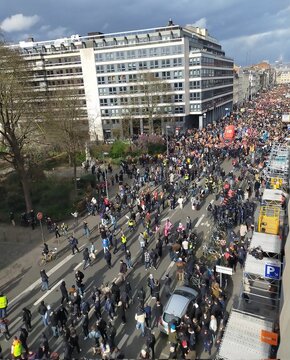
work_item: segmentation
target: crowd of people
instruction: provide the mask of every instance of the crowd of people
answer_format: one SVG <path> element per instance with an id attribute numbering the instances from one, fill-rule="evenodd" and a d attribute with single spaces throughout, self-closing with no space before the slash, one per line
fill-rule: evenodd
<path id="1" fill-rule="evenodd" d="M 275 142 L 283 142 L 284 134 L 282 130 L 281 114 L 290 110 L 284 95 L 286 88 L 276 87 L 227 116 L 201 130 L 193 129 L 169 138 L 169 155 L 141 156 L 137 162 L 123 162 L 120 171 L 114 175 L 111 167 L 87 166 L 87 170 L 92 172 L 99 182 L 110 179 L 111 185 L 118 184 L 118 192 L 113 199 L 107 199 L 105 188 L 86 202 L 86 209 L 90 216 L 101 215 L 99 234 L 103 248 L 103 255 L 108 268 L 112 268 L 112 258 L 119 251 L 123 252 L 115 282 L 88 290 L 85 281 L 85 270 L 95 258 L 96 248 L 93 240 L 83 251 L 84 269 L 75 271 L 75 284 L 68 288 L 64 280 L 60 286 L 60 305 L 41 302 L 38 311 L 43 327 L 36 350 L 29 346 L 29 333 L 31 329 L 31 311 L 23 307 L 23 325 L 17 334 L 10 336 L 7 318 L 8 299 L 0 293 L 0 329 L 7 339 L 12 339 L 11 353 L 12 359 L 57 359 L 61 357 L 49 347 L 49 330 L 53 337 L 62 339 L 63 351 L 61 359 L 72 360 L 76 353 L 80 354 L 82 341 L 90 341 L 95 355 L 104 359 L 119 359 L 127 357 L 124 349 L 119 349 L 115 341 L 117 330 L 115 323 L 118 318 L 125 327 L 128 320 L 128 309 L 134 305 L 136 326 L 144 337 L 144 346 L 139 355 L 140 359 L 155 358 L 156 330 L 163 312 L 162 293 L 167 299 L 172 292 L 173 280 L 169 273 L 163 282 L 147 272 L 149 294 L 155 301 L 153 308 L 145 302 L 146 288 L 132 289 L 128 272 L 134 268 L 129 241 L 138 225 L 142 230 L 138 235 L 145 271 L 156 269 L 169 248 L 168 255 L 174 262 L 178 281 L 198 290 L 198 296 L 192 309 L 177 323 L 171 323 L 169 327 L 170 359 L 195 359 L 197 355 L 197 345 L 201 343 L 210 357 L 213 349 L 219 346 L 228 316 L 226 308 L 227 296 L 224 286 L 220 287 L 218 275 L 215 271 L 215 264 L 224 263 L 235 270 L 237 265 L 243 266 L 247 249 L 247 242 L 253 230 L 255 205 L 267 180 L 263 172 L 271 145 Z M 178 205 L 182 211 L 185 202 L 190 200 L 192 211 L 198 210 L 210 193 L 215 194 L 216 203 L 206 208 L 221 236 L 214 240 L 216 248 L 214 256 L 205 252 L 201 258 L 197 250 L 208 239 L 202 238 L 193 230 L 191 217 L 181 218 L 179 225 L 175 228 L 169 219 L 161 224 L 161 217 L 165 209 L 175 209 Z M 224 127 L 234 123 L 236 130 L 236 141 L 228 142 L 223 140 Z M 77 237 L 69 236 L 69 244 L 73 254 L 79 251 Z M 49 278 L 43 269 L 41 273 L 42 291 L 49 289 Z M 233 170 L 227 175 L 221 164 L 225 159 L 231 159 Z M 82 225 L 84 234 L 89 240 L 91 231 L 84 221 Z M 55 232 L 56 237 L 67 234 L 67 227 Z M 89 316 L 91 308 L 94 314 L 93 318 Z"/>

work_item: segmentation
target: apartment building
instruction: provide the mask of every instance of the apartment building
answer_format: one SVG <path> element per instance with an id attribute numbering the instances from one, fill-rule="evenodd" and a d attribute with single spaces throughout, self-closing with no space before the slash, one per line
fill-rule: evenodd
<path id="1" fill-rule="evenodd" d="M 87 119 L 81 119 L 83 126 L 87 125 L 91 140 L 102 140 L 124 134 L 124 128 L 129 129 L 129 136 L 145 132 L 164 133 L 168 127 L 189 128 L 200 127 L 217 120 L 232 108 L 233 94 L 233 60 L 227 57 L 218 41 L 209 35 L 207 30 L 189 25 L 183 27 L 176 25 L 170 20 L 166 27 L 146 29 L 109 34 L 91 33 L 86 36 L 73 35 L 69 38 L 38 42 L 33 39 L 11 46 L 19 49 L 34 70 L 34 86 L 41 91 L 51 91 L 64 88 L 73 88 L 77 91 L 87 115 Z M 158 91 L 159 97 L 149 93 L 144 101 L 145 94 L 140 93 L 140 83 L 148 73 L 153 81 L 162 84 Z M 148 102 L 155 98 L 154 108 L 149 115 Z M 149 116 L 154 124 L 150 128 Z M 166 89 L 166 97 L 162 92 Z M 134 112 L 132 103 L 134 97 Z"/>

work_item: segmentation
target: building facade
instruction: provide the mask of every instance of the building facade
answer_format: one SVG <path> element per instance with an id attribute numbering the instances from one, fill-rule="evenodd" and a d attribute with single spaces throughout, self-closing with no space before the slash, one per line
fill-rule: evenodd
<path id="1" fill-rule="evenodd" d="M 51 91 L 64 88 L 73 88 L 77 91 L 87 115 L 88 129 L 92 140 L 97 139 L 101 140 L 123 134 L 123 128 L 127 126 L 130 135 L 146 132 L 157 132 L 164 133 L 169 126 L 183 128 L 201 127 L 218 119 L 232 109 L 233 93 L 233 60 L 227 57 L 218 42 L 208 34 L 207 30 L 189 25 L 184 27 L 174 25 L 171 20 L 166 27 L 109 34 L 91 33 L 83 38 L 76 34 L 68 38 L 38 42 L 32 39 L 12 46 L 20 49 L 26 60 L 30 62 L 34 72 L 34 85 L 40 91 Z M 139 94 L 138 85 L 145 74 L 150 74 L 154 80 L 166 85 L 166 96 L 161 95 L 152 112 L 153 120 L 159 128 L 148 126 L 148 105 L 144 99 L 144 94 Z M 134 112 L 130 100 L 134 97 Z M 147 98 L 152 100 L 152 94 L 148 93 Z"/>

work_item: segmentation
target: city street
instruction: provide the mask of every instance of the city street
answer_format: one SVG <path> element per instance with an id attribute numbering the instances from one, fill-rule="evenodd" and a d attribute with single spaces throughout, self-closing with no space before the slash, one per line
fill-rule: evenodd
<path id="1" fill-rule="evenodd" d="M 39 275 L 40 267 L 36 264 L 37 258 L 30 264 L 31 269 L 18 280 L 18 278 L 8 284 L 1 284 L 1 287 L 9 299 L 8 316 L 10 323 L 9 330 L 12 335 L 17 334 L 22 323 L 21 312 L 24 306 L 30 309 L 33 315 L 32 322 L 33 329 L 28 338 L 28 345 L 33 349 L 38 346 L 39 334 L 45 330 L 37 310 L 41 300 L 55 308 L 60 304 L 61 295 L 59 289 L 61 282 L 65 280 L 68 288 L 75 283 L 74 272 L 78 269 L 83 270 L 82 253 L 72 255 L 69 250 L 54 262 L 47 264 L 45 268 L 49 277 L 50 290 L 45 293 L 41 293 Z M 147 278 L 151 272 L 156 279 L 161 279 L 161 289 L 164 282 L 165 275 L 169 272 L 172 277 L 174 287 L 177 281 L 175 277 L 175 263 L 170 261 L 168 250 L 164 249 L 162 260 L 158 265 L 157 270 L 151 269 L 146 272 L 142 263 L 141 249 L 137 239 L 140 231 L 144 229 L 141 224 L 128 236 L 128 246 L 132 255 L 134 267 L 128 274 L 127 279 L 133 288 L 133 298 L 139 288 L 143 286 L 147 293 L 148 303 L 153 307 L 155 301 L 150 298 Z M 117 277 L 120 265 L 119 260 L 125 258 L 121 248 L 112 258 L 112 268 L 108 269 L 104 259 L 101 241 L 99 235 L 95 243 L 98 250 L 98 254 L 92 265 L 84 271 L 85 277 L 84 281 L 86 294 L 84 298 L 89 299 L 94 286 L 99 287 L 103 284 L 110 283 Z M 168 217 L 176 228 L 180 221 L 185 224 L 186 217 L 190 216 L 199 236 L 206 242 L 210 235 L 212 223 L 208 216 L 206 209 L 209 203 L 214 203 L 214 195 L 209 195 L 199 211 L 192 211 L 189 199 L 181 210 L 178 205 L 173 211 L 167 207 L 161 214 L 161 226 Z M 126 358 L 137 358 L 140 351 L 144 345 L 144 339 L 141 335 L 140 331 L 135 328 L 135 315 L 136 305 L 132 304 L 126 313 L 127 323 L 122 325 L 118 317 L 114 325 L 117 330 L 116 343 L 125 355 Z M 159 334 L 159 330 L 155 327 L 156 347 L 156 357 L 162 359 L 169 358 L 169 349 L 167 336 Z M 92 357 L 91 348 L 93 344 L 93 340 L 88 339 L 84 341 L 80 335 L 80 342 L 82 350 L 82 356 Z M 61 338 L 55 340 L 46 328 L 46 333 L 50 338 L 49 342 L 51 349 L 60 353 L 62 352 L 62 345 Z M 84 249 L 88 244 L 88 239 L 82 236 L 82 227 L 76 232 L 76 236 L 79 240 L 79 248 Z M 99 219 L 91 216 L 86 218 L 90 228 L 95 227 Z M 118 228 L 127 229 L 127 219 L 125 216 L 118 221 Z M 232 168 L 230 161 L 225 161 L 223 166 L 227 174 Z M 10 342 L 2 341 L 2 347 L 8 354 Z M 90 326 L 94 321 L 93 310 L 90 310 Z M 153 237 L 151 237 L 149 248 L 155 246 Z M 165 304 L 165 298 L 161 291 L 161 303 Z M 61 245 L 66 244 L 66 240 L 61 238 Z M 90 238 L 95 238 L 94 231 Z"/>

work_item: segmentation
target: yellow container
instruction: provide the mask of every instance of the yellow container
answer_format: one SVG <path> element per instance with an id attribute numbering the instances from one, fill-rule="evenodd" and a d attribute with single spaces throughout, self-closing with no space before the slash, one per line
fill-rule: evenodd
<path id="1" fill-rule="evenodd" d="M 283 179 L 276 177 L 272 177 L 270 180 L 270 185 L 272 189 L 279 189 L 281 188 L 283 183 Z"/>
<path id="2" fill-rule="evenodd" d="M 272 206 L 262 206 L 260 210 L 259 218 L 258 223 L 258 231 L 262 233 L 272 234 L 275 235 L 279 234 L 280 216 L 280 210 L 278 207 Z"/>

